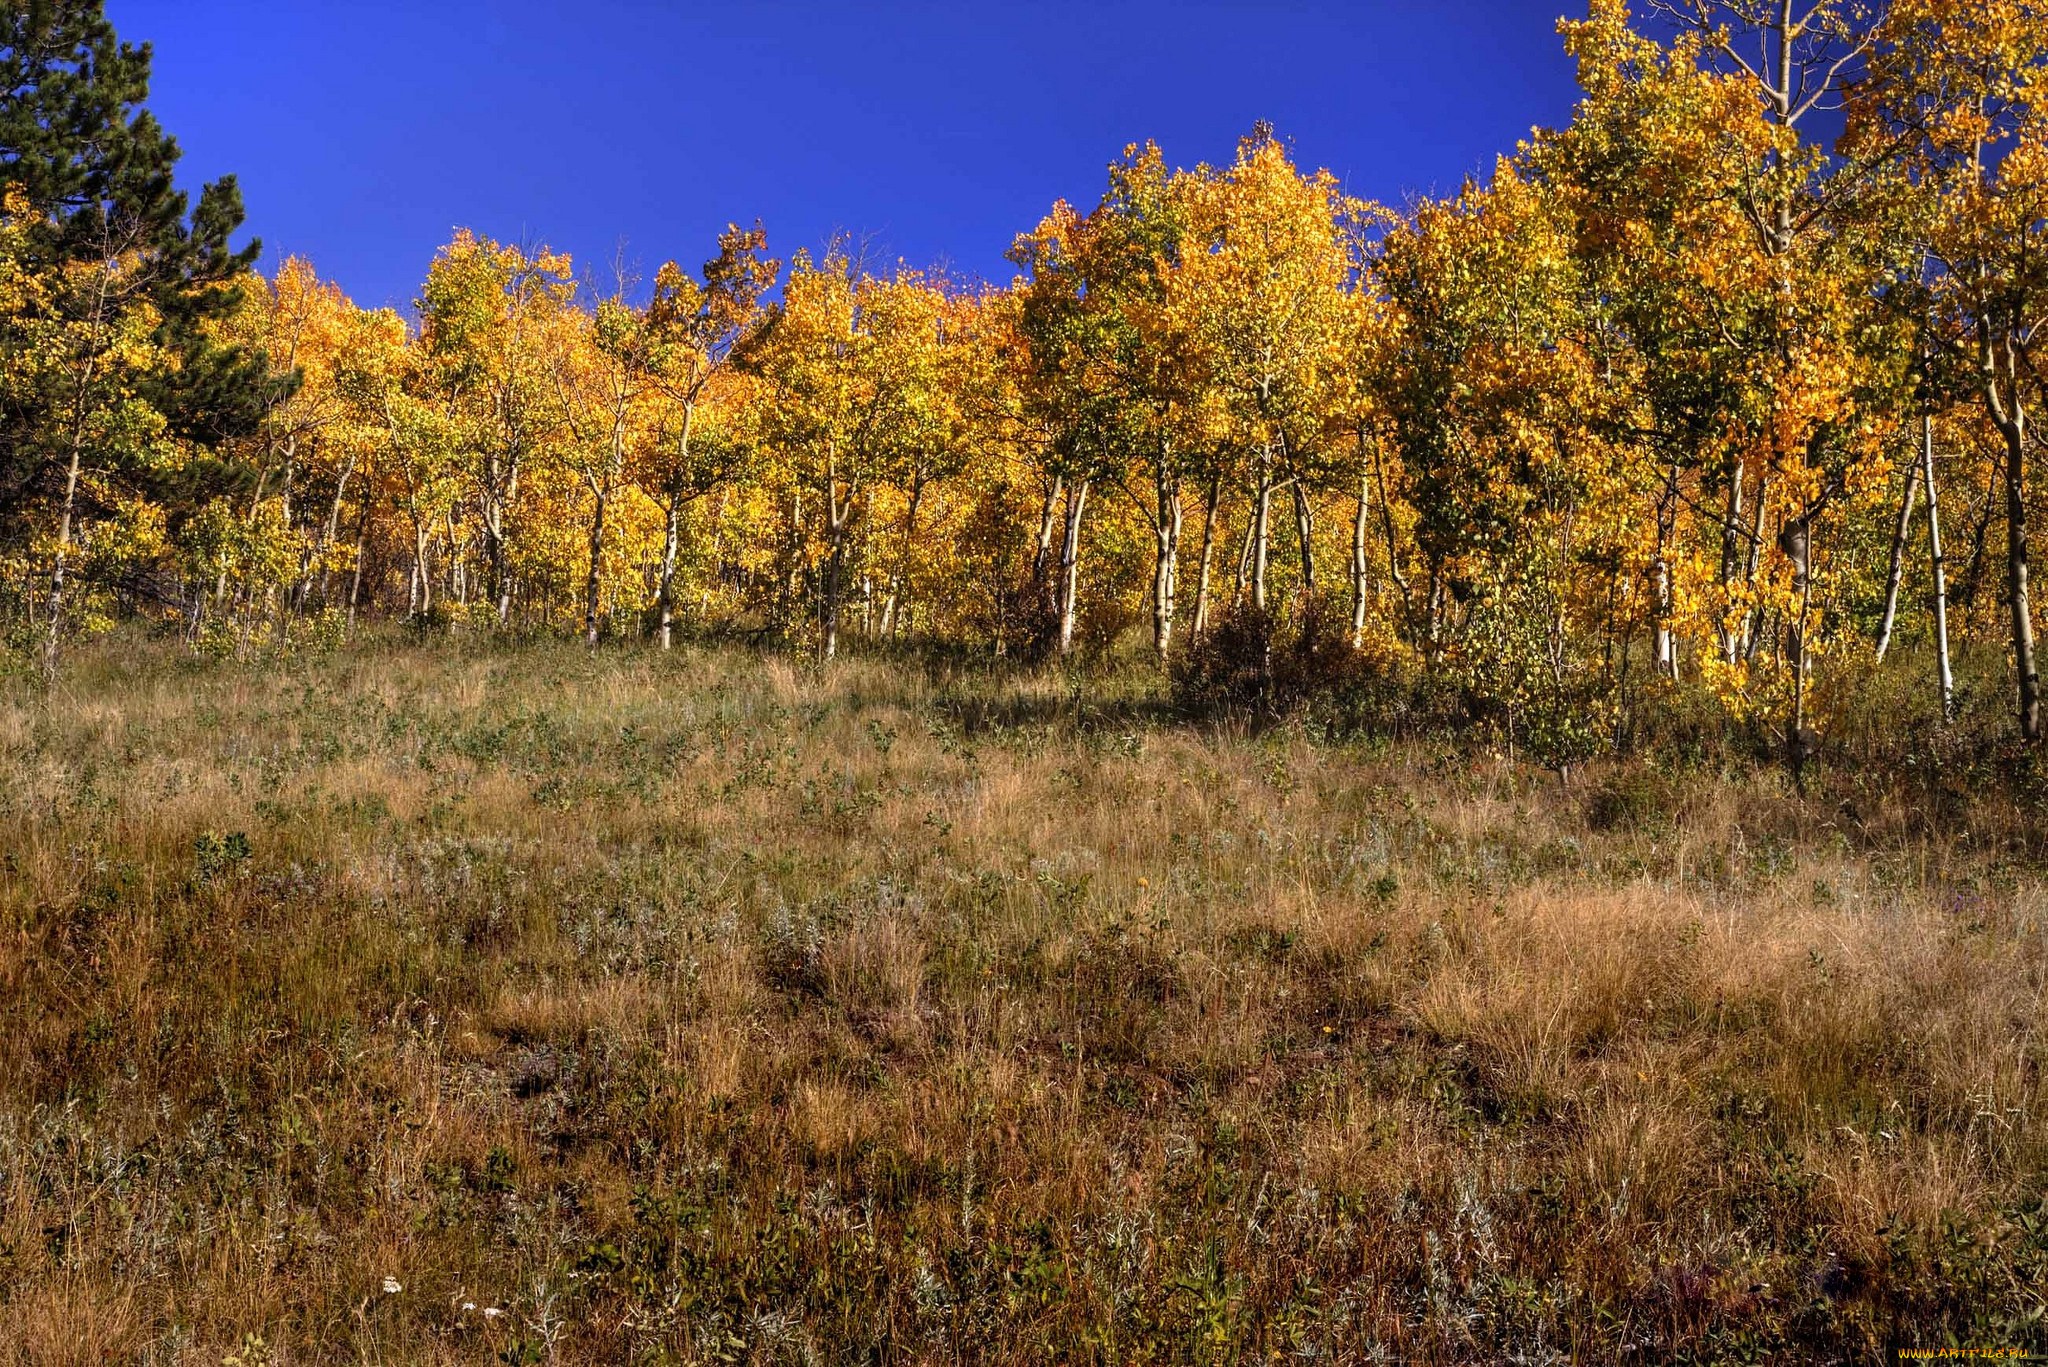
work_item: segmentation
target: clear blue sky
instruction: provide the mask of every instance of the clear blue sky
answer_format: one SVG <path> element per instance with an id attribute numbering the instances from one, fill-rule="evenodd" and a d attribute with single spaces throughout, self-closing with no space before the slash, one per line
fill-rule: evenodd
<path id="1" fill-rule="evenodd" d="M 1130 140 L 1157 139 L 1172 165 L 1225 160 L 1256 118 L 1270 119 L 1304 165 L 1330 167 L 1352 192 L 1396 202 L 1415 192 L 1448 191 L 1540 124 L 1562 123 L 1574 102 L 1573 71 L 1553 31 L 1560 12 L 1583 13 L 1584 0 L 1359 0 L 1348 3 L 858 3 L 621 3 L 617 0 L 107 0 L 122 37 L 155 45 L 152 108 L 182 145 L 187 183 L 236 172 L 268 266 L 288 252 L 306 256 L 364 305 L 409 305 L 434 250 L 460 225 L 501 239 L 541 241 L 599 265 L 623 249 L 647 274 L 671 256 L 695 268 L 726 221 L 762 219 L 775 255 L 818 244 L 836 228 L 874 234 L 885 257 L 1007 281 L 1003 251 L 1057 197 L 1092 205 L 1108 162 Z"/>

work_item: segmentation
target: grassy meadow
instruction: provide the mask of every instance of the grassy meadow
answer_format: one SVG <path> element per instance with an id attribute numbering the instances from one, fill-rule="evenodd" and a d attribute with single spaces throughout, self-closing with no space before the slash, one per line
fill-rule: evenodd
<path id="1" fill-rule="evenodd" d="M 2045 808 L 1994 786 L 1935 791 L 1883 766 L 1835 766 L 1802 798 L 1769 766 L 1613 764 L 1560 780 L 1471 744 L 1177 719 L 1147 682 L 856 657 L 829 669 L 723 646 L 652 652 L 374 642 L 279 660 L 212 663 L 128 638 L 83 651 L 54 695 L 0 684 L 0 1363 L 1335 1363 L 1873 1362 L 1888 1344 L 2048 1346 Z"/>

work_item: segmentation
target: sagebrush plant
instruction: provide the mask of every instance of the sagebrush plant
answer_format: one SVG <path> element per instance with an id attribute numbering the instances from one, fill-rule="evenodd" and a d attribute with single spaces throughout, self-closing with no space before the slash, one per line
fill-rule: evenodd
<path id="1" fill-rule="evenodd" d="M 1996 784 L 1934 803 L 1912 765 L 1825 768 L 1799 797 L 1775 769 L 1597 762 L 1564 789 L 1552 773 L 1429 733 L 1390 743 L 1315 724 L 1199 725 L 1123 679 L 853 657 L 826 669 L 729 648 L 602 652 L 439 639 L 214 662 L 127 638 L 83 653 L 55 693 L 6 683 L 0 721 L 0 1358 L 25 1363 L 623 1362 L 1868 1361 L 1888 1343 L 2045 1346 L 2042 809 Z"/>

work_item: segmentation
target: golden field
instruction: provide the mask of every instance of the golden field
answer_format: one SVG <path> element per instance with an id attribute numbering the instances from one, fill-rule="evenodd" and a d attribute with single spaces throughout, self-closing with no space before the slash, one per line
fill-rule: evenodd
<path id="1" fill-rule="evenodd" d="M 2042 1344 L 2048 1236 L 2041 804 L 2001 788 L 1941 792 L 1881 766 L 1837 767 L 1803 798 L 1766 766 L 1615 763 L 1560 781 L 1473 745 L 1186 719 L 1132 679 L 864 657 L 818 668 L 723 646 L 652 652 L 385 643 L 239 665 L 130 639 L 86 651 L 53 695 L 7 684 L 0 708 L 0 1358 L 25 1363 L 1865 1362 L 1889 1344 Z"/>

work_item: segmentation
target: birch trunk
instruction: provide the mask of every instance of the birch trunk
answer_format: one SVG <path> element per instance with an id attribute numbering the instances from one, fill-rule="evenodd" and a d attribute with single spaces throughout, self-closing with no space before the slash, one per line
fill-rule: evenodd
<path id="1" fill-rule="evenodd" d="M 1784 651 L 1793 674 L 1794 692 L 1787 737 L 1788 758 L 1796 781 L 1803 782 L 1806 765 L 1812 753 L 1812 736 L 1807 724 L 1807 689 L 1809 669 L 1808 635 L 1811 603 L 1811 517 L 1806 512 L 1786 523 L 1779 537 L 1780 549 L 1793 564 L 1793 590 L 1797 596 L 1797 613 L 1787 626 Z"/>
<path id="2" fill-rule="evenodd" d="M 1262 613 L 1267 606 L 1267 573 L 1269 556 L 1270 510 L 1272 492 L 1271 469 L 1272 462 L 1270 448 L 1262 453 L 1252 526 L 1252 557 L 1251 590 L 1254 609 Z"/>
<path id="3" fill-rule="evenodd" d="M 1759 476 L 1759 485 L 1748 542 L 1744 578 L 1745 587 L 1753 587 L 1759 569 L 1764 530 L 1769 502 L 1770 484 L 1767 473 Z M 1754 660 L 1757 649 L 1766 636 L 1763 607 L 1759 605 L 1745 612 L 1740 629 L 1739 643 L 1741 657 L 1745 660 Z"/>
<path id="4" fill-rule="evenodd" d="M 317 539 L 308 558 L 306 571 L 300 592 L 299 608 L 302 612 L 314 593 L 314 566 L 319 565 L 319 597 L 325 607 L 331 575 L 324 559 L 339 534 L 339 519 L 348 483 L 354 472 L 357 456 L 353 451 L 338 475 L 337 484 L 322 534 Z"/>
<path id="5" fill-rule="evenodd" d="M 430 532 L 427 524 L 423 520 L 415 518 L 415 556 L 413 576 L 414 582 L 411 598 L 414 615 L 424 615 L 431 609 L 432 595 L 430 568 L 428 561 Z"/>
<path id="6" fill-rule="evenodd" d="M 53 686 L 58 675 L 69 552 L 82 456 L 82 433 L 74 432 L 69 458 L 51 572 L 51 590 L 48 606 L 48 627 L 42 662 L 42 678 L 45 688 Z"/>
<path id="7" fill-rule="evenodd" d="M 1670 568 L 1664 553 L 1660 538 L 1660 544 L 1653 568 L 1653 585 L 1656 602 L 1656 621 L 1654 637 L 1655 662 L 1660 673 L 1676 677 L 1676 663 L 1674 646 L 1670 623 L 1672 592 Z"/>
<path id="8" fill-rule="evenodd" d="M 1373 460 L 1373 473 L 1379 484 L 1381 496 L 1379 503 L 1383 533 L 1385 540 L 1389 580 L 1394 584 L 1401 597 L 1404 623 L 1412 643 L 1414 635 L 1414 615 L 1413 598 L 1409 583 L 1401 568 L 1396 539 L 1396 530 L 1392 515 L 1392 498 L 1380 452 L 1376 447 Z"/>
<path id="9" fill-rule="evenodd" d="M 1315 585 L 1313 541 L 1314 523 L 1314 512 L 1301 479 L 1297 477 L 1291 486 L 1293 510 L 1298 542 L 1298 557 L 1301 574 L 1299 596 L 1303 618 L 1313 613 Z"/>
<path id="10" fill-rule="evenodd" d="M 1927 493 L 1927 517 L 1933 597 L 1933 611 L 1938 673 L 1939 700 L 1944 721 L 1952 720 L 1954 687 L 1950 661 L 1947 625 L 1947 596 L 1945 563 L 1940 538 L 1938 490 L 1933 460 L 1932 416 L 1923 416 L 1921 453 L 1922 477 Z"/>
<path id="11" fill-rule="evenodd" d="M 594 651 L 599 643 L 599 612 L 601 604 L 602 556 L 609 490 L 594 490 L 594 506 L 588 537 L 588 565 L 584 596 L 584 641 L 587 648 Z"/>
<path id="12" fill-rule="evenodd" d="M 1059 524 L 1059 504 L 1066 487 L 1064 478 L 1056 475 L 1048 488 L 1043 502 L 1035 541 L 1029 591 L 1036 595 L 1047 618 L 1056 616 L 1058 594 L 1055 577 L 1051 572 L 1054 536 Z"/>
<path id="13" fill-rule="evenodd" d="M 506 508 L 516 496 L 520 470 L 518 440 L 515 436 L 511 449 L 502 459 L 494 450 L 487 460 L 481 509 L 486 558 L 491 578 L 491 590 L 496 601 L 496 617 L 501 628 L 508 623 L 511 597 L 511 580 L 505 518 Z"/>
<path id="14" fill-rule="evenodd" d="M 1885 598 L 1875 650 L 1875 661 L 1882 664 L 1892 639 L 1896 625 L 1898 599 L 1904 575 L 1905 555 L 1918 488 L 1920 469 L 1918 460 L 1907 463 L 1905 486 L 1890 548 Z"/>
<path id="15" fill-rule="evenodd" d="M 1351 555 L 1352 601 L 1351 643 L 1354 650 L 1362 649 L 1368 606 L 1368 582 L 1367 537 L 1370 503 L 1370 474 L 1361 473 L 1353 525 Z"/>
<path id="16" fill-rule="evenodd" d="M 1659 670 L 1675 682 L 1678 678 L 1677 650 L 1671 627 L 1674 598 L 1668 546 L 1673 533 L 1675 517 L 1676 471 L 1674 467 L 1657 509 L 1655 558 L 1653 566 L 1653 585 L 1656 612 L 1655 635 L 1655 662 Z M 1723 567 L 1723 587 L 1725 592 L 1733 569 L 1732 560 L 1733 547 L 1726 541 L 1724 528 Z M 1732 634 L 1724 619 L 1722 634 L 1724 654 L 1733 652 Z"/>
<path id="17" fill-rule="evenodd" d="M 1083 478 L 1069 489 L 1066 521 L 1061 553 L 1058 651 L 1062 658 L 1071 655 L 1076 615 L 1080 529 L 1091 482 Z"/>
<path id="18" fill-rule="evenodd" d="M 1162 480 L 1157 487 L 1158 503 L 1155 525 L 1155 568 L 1152 587 L 1154 649 L 1159 663 L 1164 667 L 1169 653 L 1175 614 L 1177 559 L 1183 524 L 1183 513 L 1177 485 Z"/>
<path id="19" fill-rule="evenodd" d="M 1217 514 L 1220 500 L 1221 476 L 1219 472 L 1212 476 L 1205 501 L 1199 561 L 1196 598 L 1191 630 L 1193 636 L 1200 638 L 1207 630 L 1211 595 L 1211 574 Z"/>
<path id="20" fill-rule="evenodd" d="M 845 554 L 855 508 L 856 488 L 851 484 L 847 486 L 844 500 L 840 496 L 840 484 L 836 476 L 836 453 L 829 455 L 826 463 L 825 496 L 829 550 L 823 594 L 824 598 L 820 647 L 821 658 L 828 661 L 836 657 Z"/>
<path id="21" fill-rule="evenodd" d="M 672 494 L 665 510 L 664 537 L 657 589 L 658 634 L 659 648 L 665 651 L 672 648 L 674 608 L 673 590 L 679 552 L 681 500 Z"/>
<path id="22" fill-rule="evenodd" d="M 2018 719 L 2022 736 L 2030 742 L 2040 738 L 2040 697 L 2029 596 L 2029 567 L 2024 486 L 2025 411 L 2017 402 L 2005 427 L 2007 444 L 2005 491 L 2008 534 L 2008 576 L 2014 661 L 2018 685 Z"/>
<path id="23" fill-rule="evenodd" d="M 673 591 L 679 548 L 680 517 L 685 495 L 681 486 L 681 472 L 688 468 L 688 450 L 694 414 L 694 404 L 685 404 L 683 421 L 678 440 L 677 461 L 670 483 L 665 511 L 664 540 L 657 592 L 658 632 L 660 649 L 668 650 L 672 647 L 674 598 Z"/>
<path id="24" fill-rule="evenodd" d="M 364 555 L 371 510 L 371 491 L 366 487 L 363 494 L 354 551 L 354 560 L 348 602 L 348 626 L 352 630 L 355 624 L 363 575 Z"/>
<path id="25" fill-rule="evenodd" d="M 1985 401 L 2005 445 L 2004 488 L 2008 541 L 2008 598 L 2011 617 L 2011 640 L 2017 684 L 2017 717 L 2022 736 L 2030 742 L 2040 739 L 2039 683 L 2030 610 L 2024 455 L 2028 435 L 2026 410 L 2020 395 L 2018 377 L 2021 364 L 2010 336 L 1996 343 L 1987 335 L 1982 343 Z"/>

